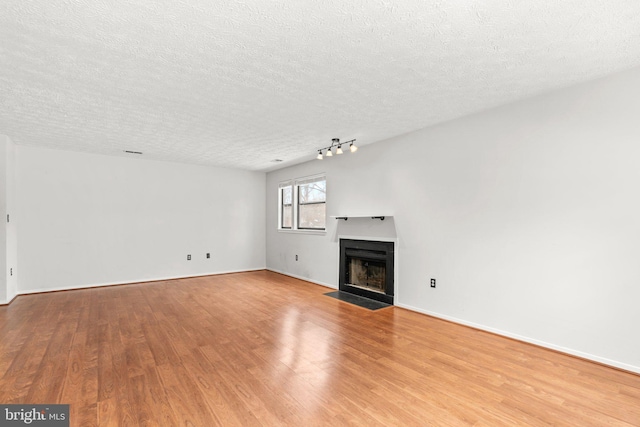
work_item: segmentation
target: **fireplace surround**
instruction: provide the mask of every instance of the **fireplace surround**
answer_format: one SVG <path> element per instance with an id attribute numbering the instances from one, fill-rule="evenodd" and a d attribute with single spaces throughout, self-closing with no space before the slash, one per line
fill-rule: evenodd
<path id="1" fill-rule="evenodd" d="M 339 290 L 390 304 L 393 304 L 394 294 L 394 242 L 366 240 L 340 239 Z"/>

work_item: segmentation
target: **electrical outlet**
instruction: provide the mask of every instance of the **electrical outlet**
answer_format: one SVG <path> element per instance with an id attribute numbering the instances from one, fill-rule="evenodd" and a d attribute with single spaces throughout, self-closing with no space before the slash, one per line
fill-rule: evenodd
<path id="1" fill-rule="evenodd" d="M 191 260 L 191 256 L 189 253 L 187 256 L 187 260 Z"/>
<path id="2" fill-rule="evenodd" d="M 296 253 L 295 258 L 295 260 L 298 261 L 298 256 Z"/>
<path id="3" fill-rule="evenodd" d="M 13 270 L 14 269 L 10 268 L 10 273 L 11 277 L 13 274 Z"/>
<path id="4" fill-rule="evenodd" d="M 209 259 L 210 257 L 210 253 L 206 253 L 206 258 Z"/>
<path id="5" fill-rule="evenodd" d="M 430 284 L 431 288 L 435 288 L 436 286 L 436 280 L 435 278 L 431 278 L 430 280 Z"/>

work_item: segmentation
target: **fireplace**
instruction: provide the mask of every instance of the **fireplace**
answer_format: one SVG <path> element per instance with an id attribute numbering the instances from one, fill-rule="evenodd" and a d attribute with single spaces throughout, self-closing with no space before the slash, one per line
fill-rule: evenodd
<path id="1" fill-rule="evenodd" d="M 394 242 L 340 239 L 340 251 L 339 286 L 340 290 L 390 304 L 393 304 L 394 290 Z"/>

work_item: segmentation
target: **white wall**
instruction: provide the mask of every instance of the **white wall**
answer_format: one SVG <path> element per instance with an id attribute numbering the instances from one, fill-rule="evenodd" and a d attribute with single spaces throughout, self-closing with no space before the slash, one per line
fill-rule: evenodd
<path id="1" fill-rule="evenodd" d="M 6 141 L 6 211 L 0 220 L 4 220 L 6 227 L 6 266 L 7 270 L 6 289 L 6 301 L 9 302 L 17 295 L 18 273 L 17 246 L 17 225 L 15 214 L 17 209 L 16 196 L 16 148 L 13 142 L 7 136 Z M 8 213 L 10 216 L 10 222 L 6 223 L 6 217 Z"/>
<path id="2" fill-rule="evenodd" d="M 338 234 L 390 235 L 389 224 L 363 219 L 344 230 L 345 224 L 329 219 L 326 236 L 277 232 L 277 183 L 284 179 L 327 172 L 327 214 L 394 214 L 393 225 L 399 246 L 396 304 L 543 345 L 640 373 L 640 340 L 636 339 L 640 318 L 640 196 L 640 96 L 640 68 L 611 77 L 492 110 L 361 148 L 358 152 L 286 168 L 267 174 L 267 268 L 337 287 L 338 267 Z M 427 284 L 432 277 L 438 279 L 435 290 Z M 294 254 L 300 254 L 300 261 L 294 262 Z"/>
<path id="3" fill-rule="evenodd" d="M 72 288 L 265 268 L 265 174 L 261 173 L 146 160 L 142 158 L 123 158 L 17 146 L 18 226 L 19 230 L 18 253 L 20 268 L 19 293 Z M 211 252 L 211 259 L 204 258 L 207 252 Z M 192 254 L 192 260 L 187 262 L 187 254 Z"/>
<path id="4" fill-rule="evenodd" d="M 8 225 L 5 220 L 7 213 L 7 171 L 8 139 L 5 135 L 0 135 L 0 224 L 2 224 L 0 227 L 0 304 L 5 304 L 8 302 L 7 293 L 7 284 L 9 272 L 7 265 L 7 241 Z"/>
<path id="5" fill-rule="evenodd" d="M 2 225 L 0 227 L 0 304 L 7 304 L 17 295 L 17 240 L 16 228 L 13 213 L 15 209 L 15 147 L 12 141 L 4 135 L 0 135 L 0 220 Z M 10 223 L 6 222 L 7 214 L 12 215 Z"/>

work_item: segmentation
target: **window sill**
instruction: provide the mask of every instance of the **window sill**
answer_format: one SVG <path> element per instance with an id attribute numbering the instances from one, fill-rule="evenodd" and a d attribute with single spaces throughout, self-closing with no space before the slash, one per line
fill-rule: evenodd
<path id="1" fill-rule="evenodd" d="M 326 234 L 326 230 L 322 230 L 296 229 L 297 230 L 289 229 L 278 229 L 277 232 L 296 234 L 303 234 L 320 235 L 324 235 Z"/>

